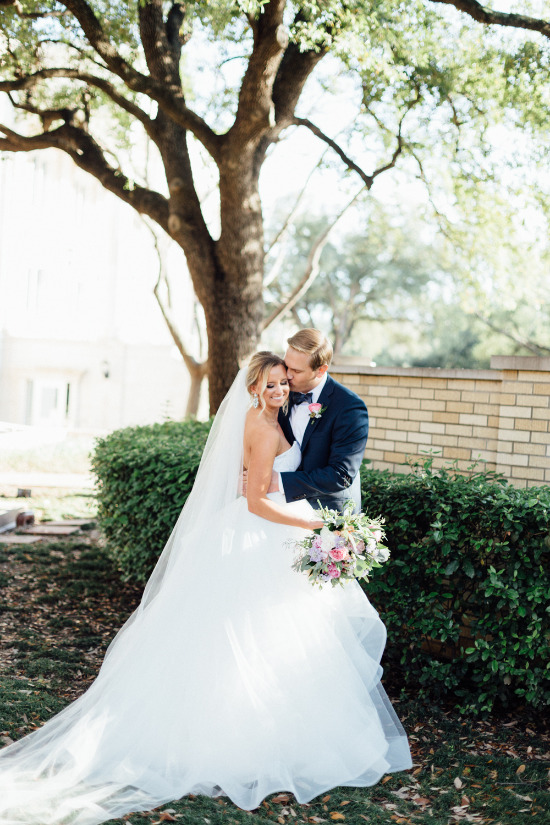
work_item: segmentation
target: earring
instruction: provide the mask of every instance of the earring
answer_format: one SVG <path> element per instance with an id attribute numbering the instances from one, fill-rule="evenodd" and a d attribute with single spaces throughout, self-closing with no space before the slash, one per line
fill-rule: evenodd
<path id="1" fill-rule="evenodd" d="M 254 409 L 257 409 L 259 405 L 259 400 L 258 395 L 257 393 L 253 393 L 253 398 L 252 405 Z"/>

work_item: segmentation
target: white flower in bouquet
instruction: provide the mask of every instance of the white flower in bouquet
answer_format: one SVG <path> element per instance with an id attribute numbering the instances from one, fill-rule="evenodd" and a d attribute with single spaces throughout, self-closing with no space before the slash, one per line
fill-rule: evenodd
<path id="1" fill-rule="evenodd" d="M 336 537 L 332 531 L 328 527 L 324 526 L 321 530 L 320 535 L 322 550 L 327 554 L 336 544 Z"/>
<path id="2" fill-rule="evenodd" d="M 383 546 L 378 546 L 373 554 L 373 557 L 375 561 L 381 564 L 386 562 L 389 558 L 390 552 L 388 548 Z"/>

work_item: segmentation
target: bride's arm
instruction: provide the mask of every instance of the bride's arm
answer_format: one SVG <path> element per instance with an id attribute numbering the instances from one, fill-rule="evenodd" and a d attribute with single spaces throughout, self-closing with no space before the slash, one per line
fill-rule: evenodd
<path id="1" fill-rule="evenodd" d="M 248 508 L 250 512 L 270 521 L 311 530 L 322 526 L 323 522 L 314 518 L 308 519 L 291 514 L 288 509 L 280 506 L 266 497 L 271 479 L 272 470 L 279 442 L 277 430 L 269 431 L 256 432 L 251 444 L 248 470 L 247 493 Z"/>

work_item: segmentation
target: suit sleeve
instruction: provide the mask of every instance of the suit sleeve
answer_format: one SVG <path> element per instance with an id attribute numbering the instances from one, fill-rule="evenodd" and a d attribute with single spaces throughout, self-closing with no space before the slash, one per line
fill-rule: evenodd
<path id="1" fill-rule="evenodd" d="M 342 491 L 350 486 L 358 472 L 363 458 L 368 435 L 368 410 L 360 398 L 350 400 L 349 404 L 339 412 L 332 431 L 332 438 L 328 462 L 326 466 L 309 471 L 282 472 L 281 477 L 287 502 L 305 498 L 313 498 L 317 495 L 329 494 Z"/>

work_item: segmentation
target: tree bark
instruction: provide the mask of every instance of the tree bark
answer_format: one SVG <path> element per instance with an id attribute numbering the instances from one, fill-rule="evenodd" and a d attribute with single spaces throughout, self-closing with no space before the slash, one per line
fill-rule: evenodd
<path id="1" fill-rule="evenodd" d="M 207 364 L 197 364 L 196 368 L 189 368 L 189 372 L 191 381 L 189 391 L 185 415 L 186 419 L 197 417 L 199 409 L 201 388 L 203 380 L 207 372 Z"/>

